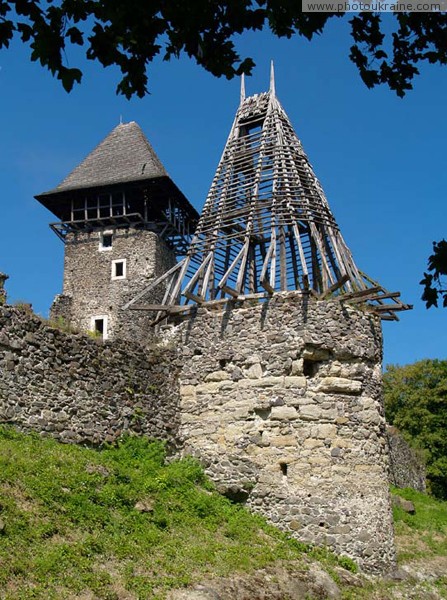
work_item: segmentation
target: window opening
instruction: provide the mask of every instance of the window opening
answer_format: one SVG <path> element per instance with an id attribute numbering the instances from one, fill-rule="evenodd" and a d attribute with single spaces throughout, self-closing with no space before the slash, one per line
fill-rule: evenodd
<path id="1" fill-rule="evenodd" d="M 118 260 L 112 261 L 112 279 L 125 279 L 126 277 L 126 260 L 124 259 L 120 259 L 122 260 Z"/>
<path id="2" fill-rule="evenodd" d="M 91 330 L 98 338 L 102 338 L 105 341 L 108 337 L 108 317 L 105 315 L 96 316 L 92 317 L 91 322 Z"/>
<path id="3" fill-rule="evenodd" d="M 119 262 L 115 263 L 115 276 L 118 277 L 122 277 L 124 273 L 124 266 L 122 262 Z"/>
<path id="4" fill-rule="evenodd" d="M 95 332 L 100 333 L 102 336 L 104 332 L 104 319 L 95 319 L 94 324 L 95 328 Z"/>
<path id="5" fill-rule="evenodd" d="M 303 374 L 307 377 L 311 378 L 315 376 L 317 374 L 319 367 L 321 363 L 318 361 L 313 361 L 306 359 L 304 359 L 303 364 Z"/>
<path id="6" fill-rule="evenodd" d="M 114 216 L 121 216 L 126 214 L 127 208 L 126 198 L 124 192 L 115 192 L 103 194 L 87 196 L 81 199 L 77 198 L 72 201 L 72 218 L 75 220 L 92 220 L 110 218 Z"/>
<path id="7" fill-rule="evenodd" d="M 102 250 L 108 250 L 112 249 L 113 241 L 113 234 L 111 233 L 102 233 L 100 237 L 100 244 L 99 249 Z"/>
<path id="8" fill-rule="evenodd" d="M 280 468 L 282 473 L 284 477 L 287 477 L 288 470 L 288 466 L 287 463 L 280 462 Z"/>

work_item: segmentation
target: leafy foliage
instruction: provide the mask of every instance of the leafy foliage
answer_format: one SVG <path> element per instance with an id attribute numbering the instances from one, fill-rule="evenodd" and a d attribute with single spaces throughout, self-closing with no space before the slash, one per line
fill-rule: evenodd
<path id="1" fill-rule="evenodd" d="M 425 272 L 420 284 L 424 286 L 424 291 L 422 297 L 426 304 L 427 309 L 433 306 L 438 307 L 438 300 L 442 297 L 442 304 L 445 309 L 447 306 L 447 279 L 443 279 L 447 274 L 447 243 L 444 239 L 439 242 L 433 242 L 433 254 L 428 257 L 428 269 L 431 273 Z"/>
<path id="2" fill-rule="evenodd" d="M 153 0 L 149 3 L 142 0 L 103 0 L 62 0 L 56 4 L 50 0 L 0 0 L 0 49 L 8 46 L 15 35 L 31 46 L 31 60 L 38 61 L 60 80 L 67 91 L 82 80 L 80 68 L 68 68 L 64 63 L 65 52 L 70 45 L 84 46 L 87 59 L 97 61 L 105 67 L 117 64 L 123 75 L 117 91 L 129 98 L 133 95 L 144 96 L 148 90 L 147 65 L 160 53 L 166 61 L 185 53 L 212 74 L 229 78 L 242 73 L 250 73 L 254 65 L 250 57 L 240 58 L 235 43 L 235 35 L 250 30 L 260 30 L 268 27 L 278 37 L 302 36 L 309 40 L 322 32 L 330 19 L 343 17 L 344 13 L 302 13 L 300 3 L 287 0 L 181 0 Z M 384 33 L 380 13 L 361 13 L 350 20 L 353 43 L 350 56 L 368 88 L 384 82 L 400 96 L 413 87 L 411 81 L 418 72 L 417 64 L 421 62 L 445 64 L 447 60 L 447 15 L 443 13 L 399 13 L 394 15 L 395 31 L 389 36 Z"/>
<path id="3" fill-rule="evenodd" d="M 427 475 L 432 493 L 439 498 L 447 500 L 447 361 L 426 359 L 407 366 L 388 365 L 384 378 L 385 410 L 388 421 L 402 432 L 411 444 L 424 450 L 427 463 Z"/>

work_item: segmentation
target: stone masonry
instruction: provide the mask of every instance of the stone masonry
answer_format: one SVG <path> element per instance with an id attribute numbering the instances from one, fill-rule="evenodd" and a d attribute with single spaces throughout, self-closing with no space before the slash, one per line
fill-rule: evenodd
<path id="1" fill-rule="evenodd" d="M 35 430 L 63 441 L 95 445 L 116 440 L 123 432 L 133 432 L 168 441 L 171 447 L 197 456 L 223 493 L 247 505 L 299 539 L 326 546 L 357 561 L 366 570 L 378 572 L 391 570 L 395 561 L 388 484 L 390 451 L 393 470 L 406 478 L 408 455 L 399 442 L 399 452 L 386 436 L 381 393 L 381 329 L 377 317 L 336 300 L 320 301 L 295 292 L 278 294 L 262 304 L 197 309 L 196 313 L 164 327 L 162 342 L 144 346 L 127 340 L 101 341 L 82 334 L 67 334 L 24 309 L 0 306 L 0 422 L 12 424 L 22 430 Z"/>
<path id="2" fill-rule="evenodd" d="M 177 373 L 174 366 L 173 351 L 165 348 L 145 350 L 138 344 L 123 340 L 110 341 L 94 340 L 83 334 L 68 334 L 50 326 L 39 318 L 20 309 L 9 306 L 0 307 L 0 423 L 10 423 L 22 430 L 36 430 L 64 442 L 82 443 L 92 445 L 115 441 L 123 432 L 133 432 L 164 440 L 175 446 L 179 426 Z"/>
<path id="3" fill-rule="evenodd" d="M 165 333 L 177 338 L 178 347 L 183 347 L 183 365 L 180 377 L 181 388 L 180 433 L 185 452 L 194 454 L 203 461 L 209 474 L 224 493 L 246 501 L 250 507 L 299 539 L 327 546 L 336 552 L 350 556 L 366 570 L 379 572 L 391 569 L 395 563 L 392 518 L 388 485 L 388 460 L 381 386 L 381 362 L 382 342 L 380 322 L 376 316 L 335 301 L 321 301 L 296 292 L 278 294 L 264 304 L 225 310 L 198 309 L 197 313 Z"/>
<path id="4" fill-rule="evenodd" d="M 396 428 L 388 425 L 386 431 L 386 435 L 389 447 L 390 465 L 390 482 L 397 487 L 402 488 L 410 487 L 421 492 L 426 492 L 426 466 L 421 452 L 417 452 L 407 444 L 405 440 Z"/>
<path id="5" fill-rule="evenodd" d="M 107 337 L 137 340 L 145 343 L 148 338 L 150 316 L 132 311 L 122 311 L 121 307 L 151 281 L 170 268 L 175 262 L 175 256 L 155 232 L 133 228 L 112 228 L 88 232 L 71 233 L 67 235 L 65 247 L 63 295 L 57 296 L 51 310 L 51 318 L 55 320 L 61 318 L 82 331 L 93 330 L 92 320 L 96 317 L 107 318 Z M 125 261 L 123 278 L 113 278 L 113 266 L 115 261 Z M 112 246 L 105 248 L 100 247 L 103 234 L 112 235 Z M 164 290 L 155 290 L 150 301 L 157 302 L 161 301 Z"/>

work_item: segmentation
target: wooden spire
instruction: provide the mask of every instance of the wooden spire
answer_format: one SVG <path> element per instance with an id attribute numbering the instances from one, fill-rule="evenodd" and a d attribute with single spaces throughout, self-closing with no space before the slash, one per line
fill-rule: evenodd
<path id="1" fill-rule="evenodd" d="M 271 60 L 270 73 L 270 82 L 269 91 L 271 95 L 275 96 L 276 93 L 275 88 L 275 81 L 274 64 L 273 60 Z"/>
<path id="2" fill-rule="evenodd" d="M 180 305 L 250 298 L 261 298 L 276 292 L 297 290 L 322 298 L 338 296 L 354 303 L 365 302 L 383 318 L 396 319 L 395 311 L 410 308 L 398 301 L 398 295 L 389 293 L 362 273 L 357 267 L 333 217 L 322 188 L 283 108 L 276 97 L 274 67 L 272 61 L 269 91 L 245 98 L 245 81 L 241 79 L 241 102 L 204 206 L 195 234 L 185 258 L 175 267 L 144 290 L 125 307 L 144 308 L 139 302 L 156 285 L 166 285 L 165 298 L 161 306 L 178 313 Z M 163 312 L 159 305 L 147 309 Z"/>
<path id="3" fill-rule="evenodd" d="M 242 73 L 241 78 L 240 98 L 240 103 L 241 105 L 244 101 L 246 97 L 245 84 L 245 75 L 246 74 Z"/>

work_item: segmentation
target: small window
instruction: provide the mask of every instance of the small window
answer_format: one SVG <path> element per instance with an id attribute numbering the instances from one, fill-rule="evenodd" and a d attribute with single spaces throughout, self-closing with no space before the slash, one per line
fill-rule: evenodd
<path id="1" fill-rule="evenodd" d="M 119 279 L 125 279 L 126 277 L 126 260 L 124 259 L 119 259 L 121 260 L 116 260 L 112 261 L 112 280 Z"/>
<path id="2" fill-rule="evenodd" d="M 108 339 L 108 317 L 105 315 L 96 316 L 92 317 L 91 322 L 91 330 L 95 336 L 104 340 Z"/>
<path id="3" fill-rule="evenodd" d="M 102 336 L 104 332 L 104 319 L 95 319 L 94 325 L 95 331 L 96 333 L 100 333 Z"/>
<path id="4" fill-rule="evenodd" d="M 280 468 L 283 476 L 286 477 L 287 477 L 288 471 L 288 467 L 287 463 L 281 462 L 280 464 Z"/>
<path id="5" fill-rule="evenodd" d="M 101 251 L 106 250 L 110 250 L 112 249 L 113 241 L 113 234 L 108 232 L 101 234 L 100 239 L 99 250 Z"/>

